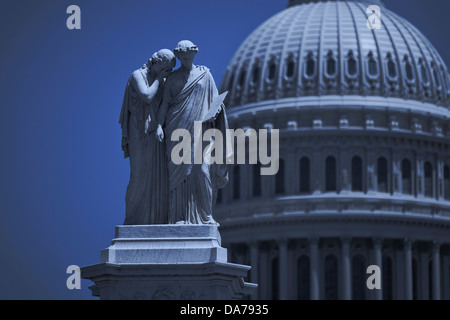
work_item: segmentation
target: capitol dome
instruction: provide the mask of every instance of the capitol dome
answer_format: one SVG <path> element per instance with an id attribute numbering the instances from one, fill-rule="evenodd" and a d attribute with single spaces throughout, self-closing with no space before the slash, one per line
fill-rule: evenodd
<path id="1" fill-rule="evenodd" d="M 230 62 L 221 85 L 221 92 L 229 91 L 226 103 L 230 128 L 279 130 L 279 170 L 275 176 L 260 176 L 261 164 L 235 164 L 229 166 L 230 183 L 218 193 L 215 211 L 224 245 L 229 249 L 231 261 L 252 266 L 250 281 L 260 285 L 255 299 L 450 299 L 450 84 L 448 70 L 440 55 L 426 37 L 409 22 L 389 10 L 381 1 L 349 0 L 290 0 L 287 8 L 262 24 L 244 41 Z M 371 290 L 367 287 L 367 267 L 377 265 L 382 275 L 381 289 Z M 381 10 L 380 29 L 370 29 L 367 22 L 372 13 L 369 7 L 375 3 Z"/>
<path id="2" fill-rule="evenodd" d="M 447 108 L 450 102 L 450 84 L 446 66 L 438 52 L 422 33 L 409 22 L 387 9 L 378 1 L 293 1 L 289 3 L 288 8 L 272 17 L 250 34 L 237 51 L 230 63 L 223 81 L 222 91 L 229 91 L 228 105 L 237 106 L 265 100 L 316 95 L 370 95 L 398 97 L 432 103 Z M 382 7 L 381 20 L 381 28 L 372 30 L 367 27 L 367 7 L 375 3 Z"/>

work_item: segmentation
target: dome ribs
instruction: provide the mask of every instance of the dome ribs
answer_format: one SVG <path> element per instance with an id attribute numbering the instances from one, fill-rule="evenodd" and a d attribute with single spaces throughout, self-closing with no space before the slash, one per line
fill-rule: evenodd
<path id="1" fill-rule="evenodd" d="M 450 81 L 447 68 L 440 55 L 426 37 L 410 23 L 382 6 L 381 29 L 370 29 L 365 25 L 368 18 L 367 6 L 372 3 L 365 0 L 339 1 L 301 1 L 303 2 L 288 7 L 259 26 L 240 46 L 227 68 L 221 88 L 230 91 L 227 103 L 230 107 L 242 106 L 289 98 L 315 96 L 342 96 L 357 95 L 362 96 L 393 97 L 432 103 L 440 107 L 449 108 L 450 96 Z"/>

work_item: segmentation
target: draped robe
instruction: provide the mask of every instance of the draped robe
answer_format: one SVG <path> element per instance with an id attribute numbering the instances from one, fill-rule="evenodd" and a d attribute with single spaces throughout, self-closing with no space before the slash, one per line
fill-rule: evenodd
<path id="1" fill-rule="evenodd" d="M 216 224 L 212 216 L 216 193 L 218 188 L 222 188 L 228 181 L 228 175 L 226 169 L 226 158 L 231 156 L 231 152 L 227 147 L 224 153 L 225 157 L 223 165 L 215 164 L 209 164 L 204 158 L 201 164 L 194 164 L 194 154 L 196 148 L 201 148 L 199 152 L 203 155 L 203 146 L 202 139 L 204 131 L 213 127 L 225 133 L 228 126 L 224 106 L 220 105 L 214 118 L 204 122 L 202 126 L 202 132 L 194 132 L 194 121 L 203 121 L 208 113 L 214 100 L 219 94 L 213 78 L 208 69 L 204 67 L 196 66 L 196 72 L 194 77 L 186 82 L 180 93 L 172 92 L 170 83 L 175 82 L 178 76 L 176 71 L 168 80 L 163 97 L 168 100 L 169 106 L 165 122 L 166 150 L 169 161 L 168 169 L 169 183 L 169 223 L 202 224 Z M 173 147 L 177 145 L 180 141 L 171 141 L 172 133 L 179 128 L 189 131 L 191 138 L 191 163 L 174 164 L 171 160 L 171 154 Z"/>
<path id="2" fill-rule="evenodd" d="M 163 88 L 161 84 L 154 99 L 149 104 L 144 100 L 130 78 L 126 87 L 119 123 L 122 128 L 122 147 L 125 158 L 130 157 L 130 178 L 125 197 L 126 209 L 125 225 L 136 225 L 163 224 L 167 223 L 168 197 L 167 161 L 165 153 L 165 146 L 157 141 L 155 135 L 157 112 L 163 95 Z M 145 72 L 142 68 L 131 76 L 140 77 L 140 81 L 144 80 L 146 87 L 150 86 Z M 150 115 L 151 120 L 148 135 L 145 134 L 145 122 Z"/>

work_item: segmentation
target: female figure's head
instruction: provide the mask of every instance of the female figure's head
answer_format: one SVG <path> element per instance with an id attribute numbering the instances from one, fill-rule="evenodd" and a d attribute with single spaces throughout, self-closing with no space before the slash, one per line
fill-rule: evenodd
<path id="1" fill-rule="evenodd" d="M 151 73 L 158 74 L 165 71 L 169 72 L 174 68 L 176 64 L 176 60 L 175 56 L 171 50 L 167 49 L 161 49 L 153 54 L 152 58 L 147 62 L 147 67 Z"/>
<path id="2" fill-rule="evenodd" d="M 190 41 L 188 40 L 184 40 L 179 42 L 177 46 L 174 50 L 175 56 L 179 59 L 183 67 L 191 68 L 193 63 L 194 58 L 196 54 L 198 51 L 198 47 Z"/>

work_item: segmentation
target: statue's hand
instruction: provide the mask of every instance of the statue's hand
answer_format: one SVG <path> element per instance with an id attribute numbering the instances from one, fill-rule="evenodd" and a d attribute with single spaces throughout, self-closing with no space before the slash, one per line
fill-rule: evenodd
<path id="1" fill-rule="evenodd" d="M 150 116 L 149 116 L 146 121 L 145 124 L 145 134 L 148 134 L 149 133 L 149 129 L 151 120 Z"/>
<path id="2" fill-rule="evenodd" d="M 156 131 L 156 138 L 159 142 L 163 142 L 164 138 L 164 133 L 162 128 L 161 125 L 158 125 L 158 127 Z"/>

